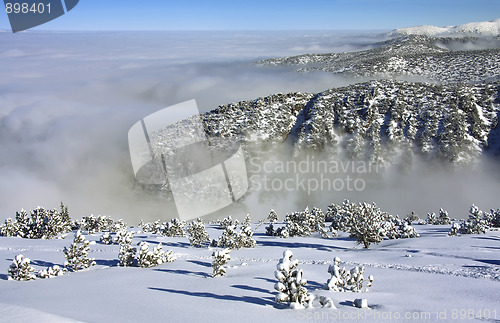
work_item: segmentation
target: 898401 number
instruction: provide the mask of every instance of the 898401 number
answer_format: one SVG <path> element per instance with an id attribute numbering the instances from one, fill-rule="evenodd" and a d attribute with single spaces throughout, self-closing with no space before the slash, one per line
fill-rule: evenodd
<path id="1" fill-rule="evenodd" d="M 36 14 L 51 13 L 51 4 L 49 3 L 46 4 L 42 2 L 38 3 L 34 3 L 31 5 L 27 3 L 6 3 L 5 6 L 7 15 L 8 14 L 14 13 L 15 14 L 25 14 L 32 13 Z"/>

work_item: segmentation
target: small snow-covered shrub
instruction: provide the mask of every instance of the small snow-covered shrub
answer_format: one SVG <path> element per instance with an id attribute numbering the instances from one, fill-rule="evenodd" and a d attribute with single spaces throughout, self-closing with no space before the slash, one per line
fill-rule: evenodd
<path id="1" fill-rule="evenodd" d="M 222 250 L 213 252 L 212 257 L 214 258 L 212 264 L 213 270 L 212 277 L 220 276 L 224 276 L 226 273 L 226 268 L 224 267 L 228 262 L 231 259 L 230 254 L 230 250 L 231 249 L 227 248 Z"/>
<path id="2" fill-rule="evenodd" d="M 252 248 L 256 246 L 256 242 L 253 238 L 254 232 L 249 224 L 242 223 L 239 231 L 237 232 L 234 225 L 230 225 L 226 227 L 222 234 L 219 238 L 217 242 L 217 246 L 227 248 L 233 249 L 248 248 Z"/>
<path id="3" fill-rule="evenodd" d="M 243 223 L 238 234 L 235 239 L 234 248 L 234 249 L 247 248 L 254 248 L 256 244 L 256 242 L 253 238 L 254 231 L 252 229 L 250 224 L 247 224 Z"/>
<path id="4" fill-rule="evenodd" d="M 117 232 L 116 242 L 120 245 L 120 249 L 118 259 L 119 257 L 119 265 L 126 267 L 133 266 L 135 257 L 137 250 L 131 246 L 133 238 L 134 233 L 133 231 L 129 232 L 125 229 Z"/>
<path id="5" fill-rule="evenodd" d="M 328 271 L 331 275 L 331 277 L 327 282 L 326 288 L 333 291 L 340 292 L 350 291 L 355 292 L 359 292 L 363 291 L 365 280 L 363 275 L 364 275 L 365 268 L 363 267 L 356 266 L 349 271 L 347 271 L 345 267 L 340 268 L 340 260 L 337 256 L 334 260 L 334 264 L 328 267 Z M 373 281 L 373 277 L 371 274 L 368 278 L 368 282 L 365 291 L 367 291 L 367 288 L 372 286 Z"/>
<path id="6" fill-rule="evenodd" d="M 461 224 L 457 222 L 454 222 L 451 227 L 448 233 L 449 236 L 457 236 L 460 232 L 461 228 Z"/>
<path id="7" fill-rule="evenodd" d="M 251 219 L 250 214 L 247 214 L 244 219 L 242 223 L 241 222 L 241 227 L 250 226 L 252 222 Z"/>
<path id="8" fill-rule="evenodd" d="M 89 258 L 88 254 L 90 249 L 89 244 L 91 243 L 82 235 L 79 229 L 74 236 L 74 240 L 70 247 L 68 248 L 65 247 L 63 251 L 67 260 L 64 265 L 69 268 L 73 271 L 77 271 L 95 265 L 95 262 L 93 258 Z"/>
<path id="9" fill-rule="evenodd" d="M 332 219 L 332 223 L 331 227 L 335 230 L 339 230 L 350 233 L 350 237 L 355 238 L 358 243 L 363 244 L 366 249 L 372 243 L 379 243 L 385 238 L 393 239 L 406 238 L 412 238 L 420 236 L 411 225 L 406 221 L 402 220 L 383 211 L 374 203 L 370 204 L 366 203 L 355 204 L 345 200 L 342 205 L 331 204 L 328 209 L 328 218 Z"/>
<path id="10" fill-rule="evenodd" d="M 281 227 L 276 230 L 276 235 L 282 238 L 289 238 L 290 236 L 289 232 L 286 227 Z"/>
<path id="11" fill-rule="evenodd" d="M 441 207 L 438 217 L 434 212 L 432 213 L 428 213 L 426 223 L 432 225 L 447 225 L 451 224 L 451 221 L 449 217 L 448 212 L 444 210 Z"/>
<path id="12" fill-rule="evenodd" d="M 170 250 L 166 252 L 162 249 L 162 244 L 160 243 L 151 251 L 147 242 L 141 242 L 139 252 L 138 259 L 138 263 L 140 267 L 144 268 L 148 268 L 152 267 L 168 262 L 172 262 L 176 260 L 176 257 L 174 257 L 172 251 Z"/>
<path id="13" fill-rule="evenodd" d="M 141 224 L 140 222 L 139 227 L 143 230 L 141 231 L 145 233 L 158 234 L 162 234 L 164 229 L 164 227 L 163 223 L 159 220 L 152 222 L 143 223 L 141 219 Z"/>
<path id="14" fill-rule="evenodd" d="M 282 227 L 273 233 L 270 229 L 274 229 L 271 224 L 268 228 L 268 235 L 279 235 L 283 237 L 294 236 L 310 236 L 312 233 L 317 232 L 324 238 L 328 238 L 336 236 L 336 231 L 330 228 L 326 228 L 325 220 L 325 216 L 321 209 L 315 207 L 311 211 L 307 206 L 304 211 L 287 214 L 285 218 L 285 223 L 286 233 Z"/>
<path id="15" fill-rule="evenodd" d="M 177 218 L 175 218 L 164 224 L 163 235 L 164 235 L 168 237 L 184 237 L 185 235 L 184 228 L 187 224 L 185 222 Z"/>
<path id="16" fill-rule="evenodd" d="M 316 227 L 316 219 L 312 213 L 310 212 L 308 207 L 303 211 L 299 212 L 295 212 L 286 215 L 285 220 L 286 227 L 288 232 L 290 236 L 309 236 L 315 231 Z"/>
<path id="17" fill-rule="evenodd" d="M 55 266 L 49 267 L 46 269 L 40 270 L 37 275 L 39 279 L 40 278 L 44 279 L 51 278 L 61 276 L 65 274 L 66 274 L 67 270 L 66 268 L 61 268 L 61 267 L 57 265 L 53 265 Z"/>
<path id="18" fill-rule="evenodd" d="M 289 303 L 290 307 L 297 309 L 304 308 L 309 300 L 307 288 L 305 286 L 307 282 L 303 277 L 303 273 L 301 269 L 297 269 L 298 265 L 298 260 L 292 260 L 293 254 L 291 250 L 285 250 L 282 258 L 277 265 L 277 269 L 275 272 L 275 276 L 278 281 L 275 285 L 275 290 L 279 291 L 276 297 L 276 302 L 280 303 L 284 302 Z"/>
<path id="19" fill-rule="evenodd" d="M 127 224 L 122 220 L 124 219 L 120 219 L 116 221 L 115 221 L 112 226 L 111 232 L 115 232 L 115 233 L 119 231 L 127 229 Z"/>
<path id="20" fill-rule="evenodd" d="M 18 223 L 11 218 L 7 218 L 2 226 L 1 224 L 0 227 L 0 236 L 10 237 L 13 236 L 17 236 L 19 230 Z"/>
<path id="21" fill-rule="evenodd" d="M 229 215 L 229 216 L 219 221 L 218 221 L 220 230 L 221 229 L 225 229 L 230 226 L 236 227 L 239 223 L 239 221 L 235 219 L 236 220 L 233 220 L 231 215 Z"/>
<path id="22" fill-rule="evenodd" d="M 469 212 L 469 218 L 461 223 L 453 223 L 448 234 L 452 236 L 460 234 L 478 234 L 485 233 L 488 229 L 488 222 L 483 212 L 476 205 L 471 205 Z"/>
<path id="23" fill-rule="evenodd" d="M 491 221 L 491 226 L 494 227 L 500 227 L 500 209 L 494 210 L 492 208 L 491 212 L 492 216 Z"/>
<path id="24" fill-rule="evenodd" d="M 271 222 L 268 227 L 267 225 L 265 228 L 266 229 L 266 233 L 264 233 L 268 236 L 274 236 L 278 235 L 276 231 L 274 230 L 274 226 Z"/>
<path id="25" fill-rule="evenodd" d="M 227 225 L 218 240 L 217 245 L 219 247 L 229 248 L 233 248 L 234 247 L 235 239 L 237 235 L 236 230 L 234 225 Z"/>
<path id="26" fill-rule="evenodd" d="M 485 214 L 484 216 L 488 226 L 496 228 L 500 227 L 500 209 L 494 210 L 495 209 L 491 209 L 489 214 L 485 212 Z"/>
<path id="27" fill-rule="evenodd" d="M 325 216 L 328 221 L 331 221 L 331 227 L 335 230 L 339 231 L 348 232 L 349 228 L 348 226 L 354 213 L 355 213 L 358 208 L 357 204 L 353 203 L 352 204 L 348 199 L 344 200 L 342 205 L 338 205 L 334 203 L 328 206 L 327 212 Z"/>
<path id="28" fill-rule="evenodd" d="M 210 243 L 210 238 L 207 232 L 204 224 L 202 220 L 198 218 L 197 220 L 191 222 L 187 227 L 186 232 L 188 236 L 191 246 L 198 247 L 202 247 Z"/>
<path id="29" fill-rule="evenodd" d="M 399 219 L 398 217 L 394 217 L 390 216 L 388 220 L 382 223 L 382 229 L 388 239 L 396 239 L 415 238 L 420 237 L 413 226 L 409 225 L 407 221 Z"/>
<path id="30" fill-rule="evenodd" d="M 35 268 L 30 265 L 31 261 L 29 258 L 25 257 L 21 254 L 18 254 L 14 259 L 8 270 L 10 277 L 10 279 L 22 281 L 35 280 L 35 273 L 34 275 Z"/>
<path id="31" fill-rule="evenodd" d="M 104 232 L 100 237 L 100 243 L 108 245 L 113 244 L 113 240 L 110 233 L 108 232 Z"/>
<path id="32" fill-rule="evenodd" d="M 112 231 L 115 227 L 115 222 L 109 217 L 105 215 L 100 215 L 96 216 L 92 214 L 84 217 L 78 222 L 78 228 L 79 230 L 88 232 L 89 234 L 93 234 L 97 232 Z"/>
<path id="33" fill-rule="evenodd" d="M 274 209 L 271 209 L 269 214 L 267 218 L 270 224 L 276 224 L 274 223 L 278 222 L 278 216 Z"/>
<path id="34" fill-rule="evenodd" d="M 71 221 L 67 208 L 62 202 L 60 211 L 54 209 L 48 210 L 42 207 L 37 207 L 36 209 L 28 211 L 22 210 L 16 213 L 16 217 L 15 221 L 10 218 L 6 219 L 4 224 L 0 228 L 0 235 L 5 236 L 16 236 L 29 239 L 51 239 L 55 237 L 59 234 L 63 234 L 71 231 Z"/>
<path id="35" fill-rule="evenodd" d="M 418 214 L 413 211 L 404 219 L 409 225 L 412 225 L 413 222 L 419 222 L 420 220 Z"/>
<path id="36" fill-rule="evenodd" d="M 416 238 L 420 237 L 420 236 L 416 231 L 414 227 L 409 224 L 405 221 L 398 221 L 396 229 L 398 234 L 397 239 Z"/>

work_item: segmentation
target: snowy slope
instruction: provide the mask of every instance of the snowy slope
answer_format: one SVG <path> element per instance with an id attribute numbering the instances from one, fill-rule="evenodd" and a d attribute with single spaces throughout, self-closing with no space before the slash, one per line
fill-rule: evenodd
<path id="1" fill-rule="evenodd" d="M 37 269 L 64 262 L 62 248 L 70 244 L 72 235 L 63 240 L 28 240 L 17 238 L 0 238 L 0 272 L 4 280 L 0 280 L 0 322 L 71 322 L 75 321 L 92 322 L 258 322 L 323 321 L 327 320 L 348 321 L 385 322 L 390 316 L 396 322 L 407 316 L 415 321 L 457 321 L 452 318 L 470 315 L 472 321 L 494 321 L 500 319 L 498 293 L 500 286 L 500 233 L 495 231 L 482 235 L 447 237 L 448 226 L 415 226 L 422 237 L 415 239 L 387 240 L 366 250 L 345 235 L 329 240 L 317 236 L 286 239 L 264 236 L 262 226 L 255 236 L 257 248 L 232 251 L 227 277 L 211 278 L 211 250 L 191 248 L 186 238 L 168 238 L 147 234 L 137 234 L 133 241 L 164 242 L 164 249 L 172 249 L 178 258 L 175 262 L 148 269 L 116 267 L 118 246 L 98 244 L 91 246 L 91 256 L 95 257 L 98 265 L 88 270 L 46 280 L 23 282 L 6 280 L 7 269 L 13 257 L 21 252 L 31 258 Z M 309 292 L 333 298 L 337 310 L 317 308 L 295 311 L 274 303 L 274 269 L 285 248 L 291 249 L 303 270 Z M 366 266 L 366 273 L 375 277 L 374 286 L 366 293 L 340 293 L 324 290 L 323 286 L 329 277 L 327 270 L 334 257 L 339 257 L 348 269 L 359 264 Z M 370 309 L 360 310 L 351 306 L 355 298 L 367 298 Z M 222 233 L 212 226 L 208 231 L 213 239 Z M 88 239 L 97 240 L 99 235 L 89 235 Z"/>
<path id="2" fill-rule="evenodd" d="M 484 22 L 474 22 L 456 26 L 451 26 L 441 27 L 425 25 L 421 26 L 400 28 L 393 31 L 388 34 L 392 36 L 399 35 L 414 35 L 437 36 L 439 37 L 444 36 L 491 36 L 495 37 L 500 35 L 500 19 L 496 19 L 496 20 Z"/>
<path id="3" fill-rule="evenodd" d="M 402 153 L 409 159 L 415 155 L 430 159 L 443 160 L 456 164 L 466 164 L 477 159 L 482 153 L 492 156 L 500 155 L 500 146 L 496 140 L 499 109 L 499 83 L 467 85 L 438 85 L 385 80 L 362 83 L 342 88 L 336 88 L 314 94 L 294 93 L 273 95 L 251 101 L 244 101 L 222 106 L 203 115 L 208 135 L 215 147 L 220 140 L 240 140 L 248 151 L 260 149 L 263 144 L 291 143 L 294 149 L 324 151 L 342 161 L 344 157 L 369 160 L 389 165 Z"/>
<path id="4" fill-rule="evenodd" d="M 305 54 L 297 56 L 261 60 L 260 65 L 283 66 L 288 66 L 299 72 L 309 72 L 322 71 L 331 73 L 340 77 L 351 78 L 356 82 L 377 78 L 390 79 L 402 79 L 420 82 L 424 81 L 444 83 L 477 83 L 498 79 L 500 74 L 500 42 L 498 38 L 462 37 L 431 37 L 417 34 L 405 35 L 396 34 L 395 38 L 375 44 L 376 48 L 362 51 L 341 53 L 317 54 Z"/>

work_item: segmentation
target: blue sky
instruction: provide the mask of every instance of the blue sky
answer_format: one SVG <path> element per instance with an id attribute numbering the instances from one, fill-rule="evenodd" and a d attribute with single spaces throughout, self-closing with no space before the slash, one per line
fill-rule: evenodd
<path id="1" fill-rule="evenodd" d="M 159 0 L 142 1 L 134 0 L 80 0 L 79 4 L 69 13 L 53 21 L 36 28 L 40 30 L 306 30 L 349 29 L 392 29 L 400 27 L 427 24 L 442 26 L 447 25 L 456 25 L 474 21 L 485 21 L 500 18 L 500 0 L 312 0 L 308 1 L 300 0 L 254 0 L 250 1 L 232 0 L 185 0 L 181 1 Z M 0 29 L 10 29 L 7 16 L 4 12 L 0 17 Z"/>

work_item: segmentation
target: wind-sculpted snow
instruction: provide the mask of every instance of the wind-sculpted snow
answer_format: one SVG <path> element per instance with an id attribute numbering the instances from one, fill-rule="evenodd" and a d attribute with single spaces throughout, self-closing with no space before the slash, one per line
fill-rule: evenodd
<path id="1" fill-rule="evenodd" d="M 356 52 L 325 54 L 307 54 L 290 57 L 262 60 L 258 64 L 269 65 L 285 65 L 294 67 L 299 72 L 323 71 L 346 77 L 367 78 L 409 78 L 419 80 L 426 80 L 434 82 L 451 83 L 459 82 L 472 83 L 498 79 L 500 72 L 500 42 L 499 38 L 485 39 L 480 39 L 476 37 L 454 38 L 434 38 L 421 35 L 406 35 L 380 43 L 378 48 Z M 473 50 L 464 50 L 474 46 L 483 49 Z"/>

